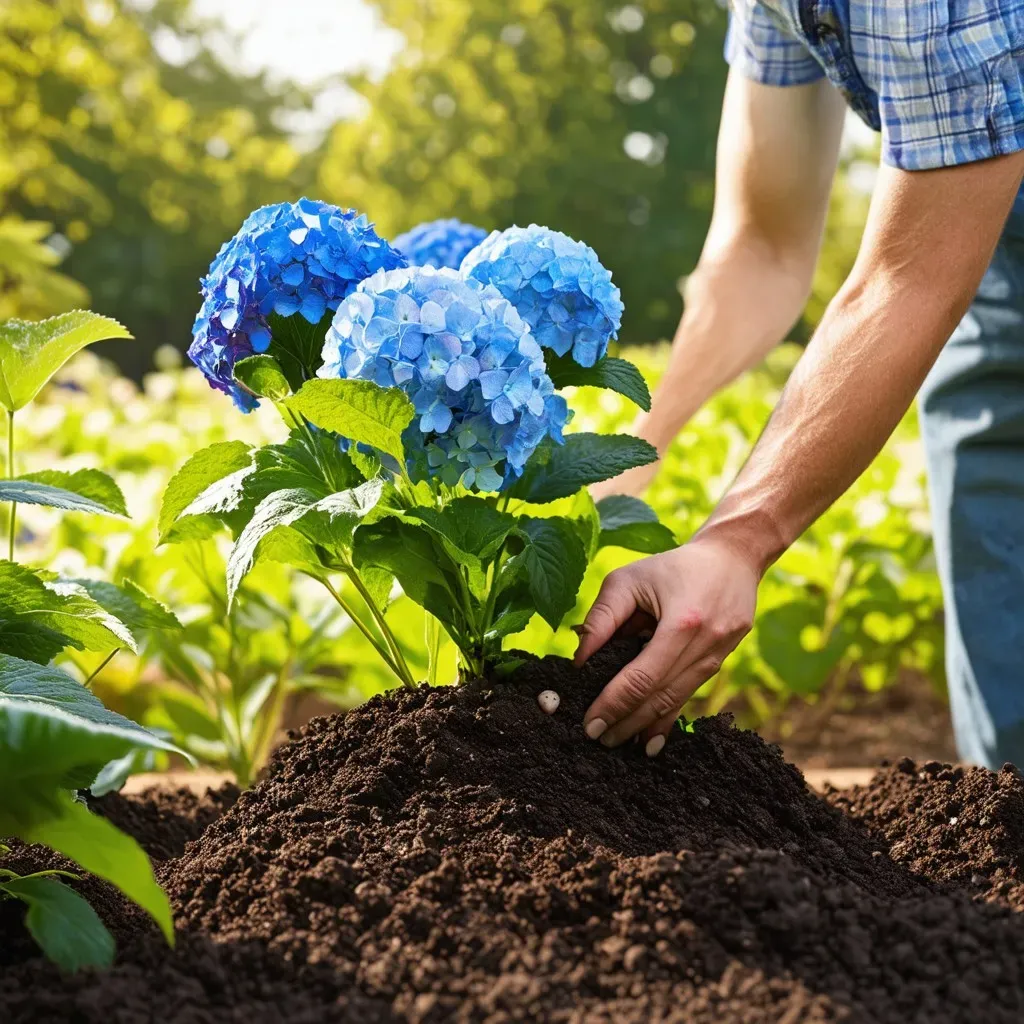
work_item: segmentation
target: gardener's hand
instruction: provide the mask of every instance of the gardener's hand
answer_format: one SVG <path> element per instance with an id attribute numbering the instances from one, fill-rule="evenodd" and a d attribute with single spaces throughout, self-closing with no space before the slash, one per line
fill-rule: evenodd
<path id="1" fill-rule="evenodd" d="M 649 757 L 659 753 L 683 705 L 703 683 L 717 673 L 723 661 L 752 626 L 760 570 L 743 550 L 710 534 L 672 551 L 650 557 L 609 574 L 582 628 L 575 663 L 579 667 L 619 631 L 636 633 L 654 627 L 653 637 L 638 656 L 609 682 L 584 716 L 585 734 L 613 748 L 642 732 Z"/>

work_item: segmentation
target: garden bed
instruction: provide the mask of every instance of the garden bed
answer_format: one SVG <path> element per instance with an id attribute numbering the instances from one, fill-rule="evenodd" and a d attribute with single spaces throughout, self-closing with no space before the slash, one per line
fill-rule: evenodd
<path id="1" fill-rule="evenodd" d="M 1024 862 L 1024 782 L 1018 774 L 901 762 L 882 771 L 869 786 L 816 796 L 776 749 L 714 717 L 674 735 L 659 759 L 649 760 L 637 744 L 612 752 L 582 737 L 582 712 L 629 651 L 602 652 L 579 675 L 557 658 L 528 663 L 511 680 L 386 695 L 347 715 L 316 719 L 276 755 L 266 778 L 249 793 L 105 798 L 99 808 L 149 848 L 177 911 L 178 944 L 171 954 L 141 914 L 100 883 L 84 882 L 119 942 L 119 962 L 110 972 L 64 978 L 34 951 L 11 904 L 0 906 L 0 1018 L 12 1024 L 158 1022 L 513 1021 L 880 1022 L 1019 1021 L 1024 1013 Z M 44 850 L 15 846 L 15 870 L 56 863 Z M 561 693 L 561 707 L 550 718 L 537 707 L 536 694 L 549 687 Z"/>

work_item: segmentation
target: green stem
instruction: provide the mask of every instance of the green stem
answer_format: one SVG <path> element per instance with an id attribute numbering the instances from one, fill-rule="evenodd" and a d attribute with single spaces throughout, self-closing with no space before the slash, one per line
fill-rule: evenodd
<path id="1" fill-rule="evenodd" d="M 9 409 L 8 415 L 7 478 L 12 480 L 15 474 L 14 469 L 14 454 L 15 450 L 14 437 L 14 411 Z M 9 516 L 9 534 L 8 555 L 9 561 L 14 562 L 16 526 L 16 513 L 17 503 L 12 501 Z"/>
<path id="2" fill-rule="evenodd" d="M 269 755 L 272 742 L 283 710 L 288 688 L 286 682 L 290 669 L 290 664 L 286 664 L 279 672 L 275 684 L 275 689 L 268 712 L 264 715 L 262 725 L 252 751 L 251 762 L 257 771 L 263 766 Z"/>
<path id="3" fill-rule="evenodd" d="M 365 603 L 392 653 L 394 662 L 398 669 L 397 673 L 402 682 L 407 688 L 415 689 L 416 684 L 400 646 L 384 615 L 363 583 L 355 567 L 348 563 L 344 571 L 353 584 Z"/>
<path id="4" fill-rule="evenodd" d="M 368 641 L 398 678 L 404 680 L 401 672 L 388 649 L 380 643 L 369 628 L 355 612 L 351 606 L 339 592 L 332 586 L 328 580 L 321 580 L 323 585 Z"/>
<path id="5" fill-rule="evenodd" d="M 100 664 L 90 674 L 85 680 L 83 685 L 88 687 L 95 678 L 110 662 L 120 650 L 120 648 L 114 648 Z"/>

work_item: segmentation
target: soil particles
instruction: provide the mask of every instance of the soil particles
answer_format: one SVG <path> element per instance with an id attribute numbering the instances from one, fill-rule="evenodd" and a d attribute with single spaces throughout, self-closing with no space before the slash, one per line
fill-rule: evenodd
<path id="1" fill-rule="evenodd" d="M 883 769 L 869 786 L 817 796 L 776 748 L 718 716 L 677 731 L 656 760 L 635 743 L 612 752 L 584 737 L 581 717 L 592 698 L 636 649 L 618 644 L 578 673 L 562 659 L 531 660 L 509 679 L 389 693 L 348 714 L 314 719 L 279 750 L 263 779 L 246 794 L 228 787 L 201 800 L 177 793 L 105 798 L 93 806 L 136 836 L 152 855 L 177 913 L 177 947 L 169 950 L 143 915 L 102 882 L 80 882 L 118 939 L 118 961 L 111 970 L 64 977 L 40 957 L 22 929 L 20 907 L 0 903 L 0 1022 L 12 1024 L 204 1024 L 553 1021 L 575 1024 L 864 1022 L 868 1024 L 1021 1024 L 1024 1014 L 1024 779 L 1010 765 L 997 773 L 905 760 Z M 15 844 L 5 864 L 22 871 L 66 864 L 44 850 Z M 540 711 L 536 695 L 551 688 L 562 698 L 553 716 Z"/>

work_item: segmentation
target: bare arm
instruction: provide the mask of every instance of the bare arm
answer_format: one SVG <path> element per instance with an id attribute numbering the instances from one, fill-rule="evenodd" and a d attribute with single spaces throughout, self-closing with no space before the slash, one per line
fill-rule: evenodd
<path id="1" fill-rule="evenodd" d="M 588 733 L 613 746 L 646 729 L 649 752 L 657 753 L 681 705 L 713 674 L 753 623 L 757 585 L 770 562 L 849 486 L 879 450 L 914 397 L 927 372 L 975 294 L 1024 175 L 1024 152 L 963 166 L 911 173 L 885 168 L 880 177 L 858 259 L 848 281 L 834 299 L 745 468 L 703 528 L 682 548 L 635 563 L 609 576 L 588 617 L 576 659 L 582 663 L 639 610 L 658 622 L 654 637 L 641 654 L 607 686 L 584 717 Z"/>
<path id="2" fill-rule="evenodd" d="M 760 85 L 732 72 L 728 80 L 718 141 L 715 202 L 712 221 L 701 257 L 686 286 L 685 311 L 675 337 L 669 364 L 655 395 L 650 414 L 640 417 L 632 430 L 664 452 L 681 428 L 712 394 L 753 365 L 785 337 L 806 303 L 818 253 L 843 122 L 843 98 L 823 80 L 809 85 L 781 88 Z M 653 474 L 653 468 L 620 478 L 596 489 L 600 494 L 641 490 Z"/>

